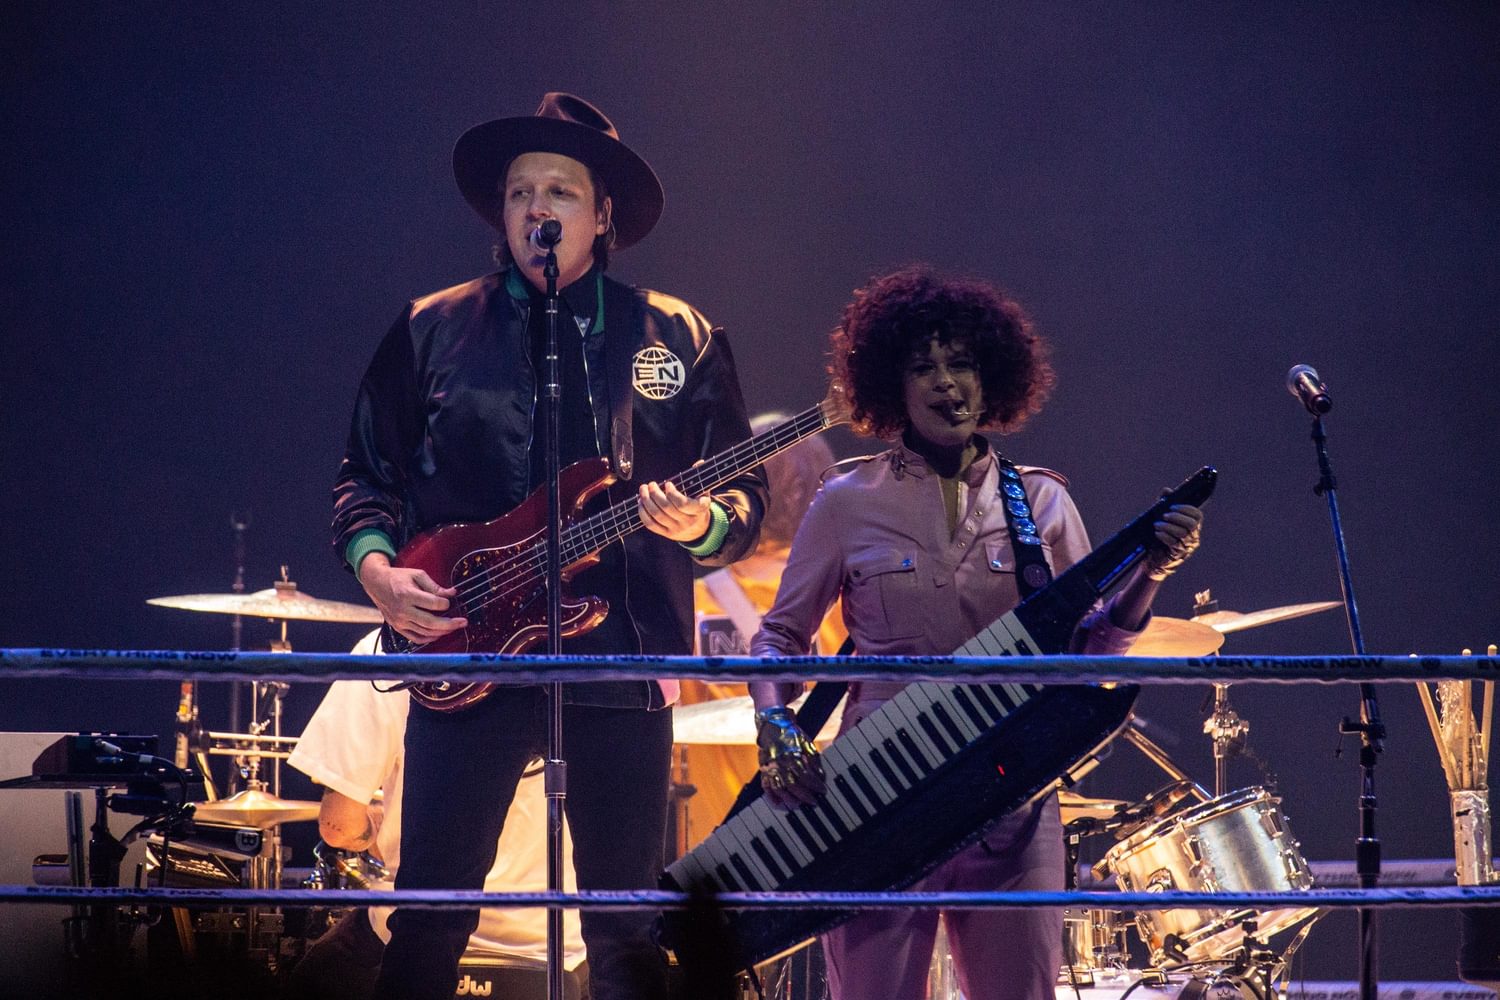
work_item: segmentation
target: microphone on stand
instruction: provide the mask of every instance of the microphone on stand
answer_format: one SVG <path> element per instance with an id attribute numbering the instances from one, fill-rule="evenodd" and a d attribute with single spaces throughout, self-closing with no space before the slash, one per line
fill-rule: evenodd
<path id="1" fill-rule="evenodd" d="M 1298 398 L 1309 413 L 1318 416 L 1328 413 L 1332 407 L 1331 398 L 1325 385 L 1315 369 L 1308 365 L 1298 363 L 1288 371 L 1286 383 L 1288 390 L 1294 397 Z"/>
<path id="2" fill-rule="evenodd" d="M 549 219 L 533 228 L 528 237 L 528 241 L 533 249 L 539 254 L 544 255 L 553 250 L 560 241 L 562 236 L 562 225 L 559 220 Z"/>

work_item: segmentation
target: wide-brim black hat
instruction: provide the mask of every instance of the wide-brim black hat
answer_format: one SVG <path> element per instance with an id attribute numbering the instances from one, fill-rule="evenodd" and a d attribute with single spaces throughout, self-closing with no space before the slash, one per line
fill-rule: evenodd
<path id="1" fill-rule="evenodd" d="M 646 236 L 658 221 L 664 205 L 664 193 L 657 176 L 645 160 L 621 142 L 614 126 L 604 114 L 585 100 L 562 92 L 547 93 L 533 116 L 498 119 L 471 127 L 458 140 L 453 151 L 453 166 L 457 183 L 466 200 L 487 223 L 500 229 L 500 185 L 511 160 L 528 152 L 547 152 L 566 156 L 584 164 L 598 174 L 611 198 L 616 249 L 628 247 Z"/>

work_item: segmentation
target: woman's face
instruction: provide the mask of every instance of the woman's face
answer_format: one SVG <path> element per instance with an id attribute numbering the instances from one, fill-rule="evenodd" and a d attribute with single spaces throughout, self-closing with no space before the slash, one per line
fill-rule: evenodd
<path id="1" fill-rule="evenodd" d="M 967 345 L 955 342 L 944 344 L 934 337 L 927 344 L 925 349 L 913 353 L 907 360 L 903 376 L 904 402 L 911 433 L 918 441 L 940 450 L 962 449 L 975 432 L 984 411 L 982 384 L 972 350 Z"/>

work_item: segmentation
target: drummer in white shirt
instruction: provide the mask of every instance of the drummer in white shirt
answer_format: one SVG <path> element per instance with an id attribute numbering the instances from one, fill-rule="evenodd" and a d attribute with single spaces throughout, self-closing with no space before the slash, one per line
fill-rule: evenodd
<path id="1" fill-rule="evenodd" d="M 319 817 L 320 835 L 329 846 L 351 851 L 367 851 L 384 862 L 388 878 L 371 883 L 371 888 L 392 889 L 399 864 L 403 771 L 403 745 L 409 699 L 405 693 L 383 693 L 366 680 L 333 682 L 288 761 L 324 788 Z M 359 998 L 370 995 L 389 934 L 386 925 L 392 906 L 353 911 L 310 947 L 291 975 L 289 996 Z M 493 864 L 483 883 L 486 892 L 546 890 L 545 804 L 540 773 L 522 780 L 506 818 Z M 482 909 L 479 925 L 470 939 L 464 958 L 508 966 L 500 976 L 536 985 L 545 996 L 546 910 L 541 908 L 490 908 Z M 564 958 L 570 999 L 586 984 L 585 952 L 576 911 L 567 911 L 564 920 Z M 564 827 L 564 891 L 575 892 L 571 839 Z M 353 649 L 357 653 L 375 652 L 375 632 Z M 383 808 L 370 805 L 377 791 L 382 792 Z"/>

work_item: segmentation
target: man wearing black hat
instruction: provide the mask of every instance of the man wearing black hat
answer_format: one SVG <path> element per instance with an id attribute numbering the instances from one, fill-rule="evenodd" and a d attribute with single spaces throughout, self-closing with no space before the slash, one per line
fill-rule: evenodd
<path id="1" fill-rule="evenodd" d="M 604 549 L 599 565 L 576 576 L 570 589 L 607 598 L 611 612 L 598 629 L 564 643 L 564 652 L 680 654 L 691 651 L 693 564 L 725 566 L 753 549 L 767 495 L 759 473 L 741 476 L 710 496 L 686 497 L 665 479 L 749 436 L 747 420 L 727 339 L 686 302 L 605 278 L 609 253 L 640 241 L 659 219 L 664 196 L 653 170 L 622 142 L 605 115 L 578 97 L 553 93 L 533 116 L 491 121 L 466 131 L 454 149 L 454 170 L 465 199 L 502 234 L 499 272 L 410 302 L 382 342 L 360 386 L 347 449 L 334 490 L 334 545 L 393 628 L 421 644 L 468 625 L 465 618 L 444 616 L 456 594 L 417 569 L 392 566 L 392 556 L 414 534 L 444 523 L 486 521 L 513 509 L 543 483 L 542 435 L 536 419 L 545 331 L 543 257 L 532 234 L 547 220 L 563 224 L 558 259 L 561 464 L 604 455 L 621 484 L 608 491 L 616 504 L 635 489 L 646 529 Z M 467 710 L 442 714 L 413 704 L 406 737 L 405 807 L 398 888 L 480 888 L 520 773 L 546 749 L 546 689 L 502 686 Z M 601 682 L 564 685 L 563 748 L 570 775 L 566 805 L 579 887 L 586 889 L 651 888 L 661 867 L 671 744 L 672 683 Z M 397 910 L 376 994 L 388 997 L 452 997 L 459 959 L 478 912 Z M 650 913 L 584 911 L 582 923 L 595 999 L 658 998 L 665 994 L 665 969 L 650 939 Z"/>

